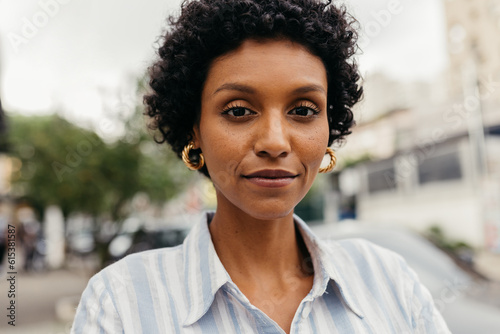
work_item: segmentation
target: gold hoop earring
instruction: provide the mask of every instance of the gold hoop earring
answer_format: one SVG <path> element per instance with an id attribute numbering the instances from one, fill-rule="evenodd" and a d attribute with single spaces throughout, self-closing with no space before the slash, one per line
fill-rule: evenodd
<path id="1" fill-rule="evenodd" d="M 193 148 L 194 150 L 194 145 L 191 141 L 189 144 L 185 146 L 182 152 L 182 159 L 186 166 L 191 170 L 197 170 L 201 169 L 204 165 L 204 158 L 202 153 L 199 154 L 199 158 L 197 163 L 193 163 L 190 159 L 190 152 Z"/>
<path id="2" fill-rule="evenodd" d="M 332 171 L 336 165 L 337 159 L 333 150 L 334 149 L 332 149 L 328 147 L 326 150 L 326 153 L 329 154 L 330 158 L 330 162 L 327 167 L 321 168 L 319 169 L 319 173 L 327 173 Z"/>

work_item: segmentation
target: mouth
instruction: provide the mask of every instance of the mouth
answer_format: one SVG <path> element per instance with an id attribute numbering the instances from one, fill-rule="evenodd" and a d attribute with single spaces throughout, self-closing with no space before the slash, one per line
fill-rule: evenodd
<path id="1" fill-rule="evenodd" d="M 283 170 L 261 170 L 242 176 L 247 180 L 256 185 L 263 187 L 276 188 L 283 187 L 292 183 L 296 177 L 300 175 L 294 173 Z"/>

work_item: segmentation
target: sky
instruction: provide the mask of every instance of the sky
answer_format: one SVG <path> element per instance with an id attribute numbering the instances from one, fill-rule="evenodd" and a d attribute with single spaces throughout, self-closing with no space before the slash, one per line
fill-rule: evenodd
<path id="1" fill-rule="evenodd" d="M 140 77 L 155 58 L 155 43 L 164 28 L 167 15 L 179 13 L 181 0 L 0 0 L 0 96 L 5 109 L 26 114 L 43 114 L 58 110 L 71 120 L 83 125 L 96 126 L 108 109 L 129 103 L 135 86 L 135 78 Z M 402 81 L 430 80 L 444 70 L 447 64 L 447 55 L 445 39 L 445 16 L 441 0 L 343 0 L 349 10 L 361 22 L 363 37 L 360 43 L 364 52 L 357 58 L 364 76 L 374 72 L 381 72 Z"/>

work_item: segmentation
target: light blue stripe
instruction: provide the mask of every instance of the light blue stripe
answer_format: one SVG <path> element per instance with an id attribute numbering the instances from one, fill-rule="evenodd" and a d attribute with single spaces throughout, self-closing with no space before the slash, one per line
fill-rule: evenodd
<path id="1" fill-rule="evenodd" d="M 426 329 L 427 333 L 438 333 L 439 329 L 433 321 L 434 319 L 431 308 L 431 303 L 433 303 L 433 299 L 429 300 L 423 297 L 422 292 L 423 289 L 428 289 L 423 285 L 421 284 L 417 275 L 408 265 L 403 259 L 400 259 L 401 265 L 412 279 L 414 283 L 413 296 L 418 298 L 420 302 L 427 301 L 427 303 L 424 308 L 422 312 L 427 312 L 423 316 L 426 320 Z M 417 319 L 413 319 L 413 314 L 412 316 L 412 328 L 416 323 Z M 431 330 L 431 321 L 433 325 L 433 330 Z"/>
<path id="2" fill-rule="evenodd" d="M 185 264 L 184 271 L 184 282 L 186 293 L 186 298 L 188 310 L 191 310 L 193 306 L 191 303 L 191 295 L 189 278 L 190 258 L 191 252 L 189 252 L 190 246 L 189 237 L 186 241 L 185 245 L 183 245 L 183 249 L 187 250 L 184 254 L 184 266 Z"/>
<path id="3" fill-rule="evenodd" d="M 153 301 L 149 284 L 146 274 L 146 269 L 141 254 L 133 254 L 127 258 L 127 263 L 134 288 L 135 296 L 136 294 L 137 305 L 143 333 L 159 333 L 157 326 Z"/>
<path id="4" fill-rule="evenodd" d="M 428 301 L 428 303 L 424 304 L 421 312 L 419 316 L 421 318 L 423 317 L 425 320 L 426 333 L 438 333 L 438 332 L 433 320 L 434 320 L 432 312 L 430 306 L 431 301 Z M 414 295 L 417 299 L 421 301 L 427 300 L 423 297 L 422 292 L 422 285 L 418 284 L 417 286 L 416 284 L 417 289 L 414 289 Z M 417 323 L 420 319 L 416 319 Z M 432 325 L 432 330 L 431 327 L 431 323 Z"/>
<path id="5" fill-rule="evenodd" d="M 169 301 L 169 305 L 171 312 L 172 316 L 172 320 L 174 324 L 175 331 L 176 333 L 180 333 L 180 329 L 175 304 L 172 296 L 171 289 L 171 288 L 167 282 L 167 280 L 164 269 L 164 258 L 163 253 L 159 253 L 158 256 L 158 267 L 159 265 L 161 279 L 164 285 L 167 292 L 168 299 Z"/>
<path id="6" fill-rule="evenodd" d="M 260 334 L 275 333 L 279 332 L 280 327 L 262 311 L 259 309 L 248 308 L 248 306 L 247 305 L 247 310 L 249 310 L 254 317 L 256 326 L 257 326 L 257 332 Z"/>
<path id="7" fill-rule="evenodd" d="M 335 325 L 341 332 L 350 333 L 355 333 L 355 332 L 345 306 L 337 293 L 333 288 L 334 281 L 328 285 L 324 298 L 326 304 Z"/>
<path id="8" fill-rule="evenodd" d="M 234 310 L 234 307 L 231 301 L 231 297 L 229 297 L 229 295 L 226 291 L 222 290 L 222 295 L 223 293 L 224 298 L 227 302 L 227 304 L 229 311 L 233 324 L 233 326 L 237 334 L 241 334 L 241 329 Z"/>
<path id="9" fill-rule="evenodd" d="M 81 298 L 80 305 L 77 311 L 72 328 L 75 334 L 83 333 L 83 329 L 87 321 L 87 304 L 93 300 L 93 295 L 95 291 L 94 282 L 98 279 L 96 274 L 89 282 L 86 289 L 84 291 Z M 101 307 L 102 309 L 102 305 L 98 305 Z"/>
<path id="10" fill-rule="evenodd" d="M 390 282 L 381 282 L 374 280 L 377 276 L 372 270 L 370 265 L 364 256 L 360 252 L 358 248 L 351 242 L 343 242 L 342 244 L 351 258 L 353 258 L 355 263 L 359 264 L 357 267 L 361 276 L 361 280 L 366 286 L 371 293 L 372 298 L 375 304 L 376 303 L 380 306 L 386 316 L 390 316 L 388 310 L 386 306 L 386 299 L 380 292 L 380 285 L 386 285 Z M 391 333 L 397 333 L 393 325 L 393 321 L 396 319 L 390 319 L 386 318 L 385 322 L 391 329 Z M 376 307 L 373 304 L 372 307 Z"/>
<path id="11" fill-rule="evenodd" d="M 107 276 L 107 272 L 106 271 L 102 271 L 102 277 L 105 287 L 106 291 L 108 291 L 111 300 L 116 311 L 117 312 L 118 312 L 118 308 L 116 303 L 116 299 L 113 293 L 109 280 Z"/>
<path id="12" fill-rule="evenodd" d="M 100 326 L 100 333 L 104 333 L 104 329 L 102 325 L 101 326 L 102 319 L 104 312 L 104 307 L 101 306 L 100 311 L 98 315 L 97 322 Z M 99 299 L 99 305 L 103 305 L 103 300 L 105 296 L 105 291 L 103 291 Z"/>
<path id="13" fill-rule="evenodd" d="M 120 315 L 118 312 L 118 309 L 115 296 L 114 295 L 110 285 L 109 279 L 108 279 L 106 271 L 102 271 L 102 279 L 104 283 L 105 287 L 105 292 L 106 290 L 112 302 L 114 308 L 114 312 L 116 312 L 118 317 L 120 318 Z M 122 334 L 124 332 L 123 328 L 122 330 Z M 122 324 L 121 320 L 121 318 L 120 321 Z M 103 305 L 100 306 L 103 307 Z"/>
<path id="14" fill-rule="evenodd" d="M 202 317 L 199 321 L 200 328 L 202 333 L 210 334 L 221 333 L 218 328 L 214 317 L 211 309 L 209 309 Z"/>
<path id="15" fill-rule="evenodd" d="M 360 317 L 365 328 L 367 333 L 373 334 L 372 328 L 371 327 L 368 321 L 370 317 L 365 314 L 364 317 Z M 341 265 L 339 265 L 335 267 L 341 277 L 344 278 L 348 278 L 349 276 L 344 271 L 344 267 Z M 344 293 L 341 288 L 336 282 L 332 282 L 331 284 L 335 284 L 335 288 L 338 289 L 339 293 L 345 301 L 347 300 L 344 295 Z M 343 243 L 339 244 L 343 246 Z M 350 283 L 354 285 L 354 282 Z M 360 282 L 355 282 L 358 283 Z"/>
<path id="16" fill-rule="evenodd" d="M 310 326 L 312 330 L 312 333 L 319 333 L 317 329 L 317 327 L 314 319 L 315 317 L 315 315 L 312 311 L 309 317 L 309 320 Z"/>
<path id="17" fill-rule="evenodd" d="M 387 272 L 386 268 L 383 262 L 376 251 L 373 251 L 372 254 L 374 254 L 376 258 L 379 267 L 382 268 L 382 271 L 384 275 L 386 281 L 390 283 L 389 285 L 394 298 L 397 302 L 400 311 L 403 317 L 406 321 L 411 328 L 411 318 L 409 313 L 405 312 L 404 308 L 401 303 L 401 301 L 398 297 L 398 294 L 395 288 L 395 284 L 394 283 Z"/>
<path id="18" fill-rule="evenodd" d="M 212 282 L 209 258 L 209 245 L 210 237 L 208 229 L 204 229 L 200 231 L 199 252 L 200 257 L 199 262 L 199 266 L 201 274 L 202 294 L 203 294 L 204 310 L 208 309 L 213 301 L 214 297 L 212 290 Z"/>

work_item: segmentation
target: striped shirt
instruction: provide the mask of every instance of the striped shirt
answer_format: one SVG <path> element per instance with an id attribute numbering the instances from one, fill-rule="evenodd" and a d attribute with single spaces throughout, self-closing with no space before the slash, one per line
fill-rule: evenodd
<path id="1" fill-rule="evenodd" d="M 109 266 L 91 278 L 82 296 L 72 328 L 72 333 L 280 333 L 285 333 L 273 320 L 251 303 L 233 282 L 218 257 L 212 243 L 208 226 L 211 217 L 209 212 L 191 231 L 183 244 L 176 247 L 153 250 L 131 255 Z M 397 254 L 360 239 L 336 241 L 323 241 L 316 237 L 302 220 L 295 216 L 295 221 L 311 255 L 314 272 L 313 288 L 299 305 L 292 322 L 290 333 L 392 333 L 396 334 L 413 333 L 450 333 L 443 319 L 434 306 L 430 292 L 420 284 L 416 275 Z M 270 296 L 269 304 L 274 302 Z"/>

